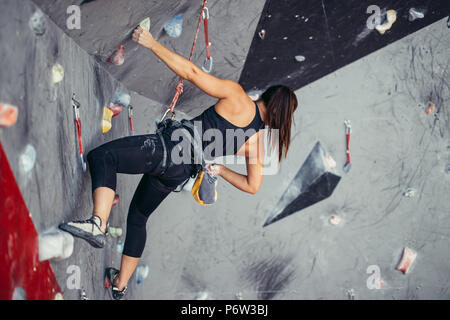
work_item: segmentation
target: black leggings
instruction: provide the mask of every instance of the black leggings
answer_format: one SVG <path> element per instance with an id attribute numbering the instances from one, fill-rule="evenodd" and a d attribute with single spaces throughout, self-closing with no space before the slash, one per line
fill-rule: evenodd
<path id="1" fill-rule="evenodd" d="M 171 141 L 166 135 L 163 142 L 158 134 L 126 137 L 109 142 L 89 152 L 87 157 L 92 181 L 92 190 L 102 187 L 106 187 L 116 191 L 116 173 L 135 174 L 144 174 L 136 190 L 130 205 L 127 220 L 127 231 L 123 254 L 132 257 L 140 258 L 144 249 L 146 240 L 146 222 L 150 215 L 169 194 L 194 173 L 194 166 L 189 164 L 172 164 L 170 154 L 175 142 Z M 164 154 L 166 158 L 166 167 L 163 173 Z M 165 145 L 167 152 L 163 152 Z"/>

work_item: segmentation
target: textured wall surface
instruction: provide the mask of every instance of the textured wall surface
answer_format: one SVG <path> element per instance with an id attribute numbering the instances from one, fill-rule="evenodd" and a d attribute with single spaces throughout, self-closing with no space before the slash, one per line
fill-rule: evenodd
<path id="1" fill-rule="evenodd" d="M 350 299 L 353 293 L 355 299 L 450 299 L 450 236 L 449 175 L 444 172 L 450 161 L 449 59 L 450 35 L 445 18 L 437 22 L 353 63 L 297 91 L 300 106 L 295 116 L 295 124 L 290 152 L 277 175 L 266 176 L 258 195 L 246 195 L 223 181 L 218 182 L 219 200 L 214 206 L 205 208 L 195 203 L 189 191 L 170 195 L 149 219 L 147 244 L 142 261 L 150 266 L 150 276 L 139 286 L 132 277 L 128 298 L 133 299 L 192 299 L 201 291 L 207 291 L 212 299 L 232 299 L 241 291 L 244 299 Z M 116 89 L 125 87 L 87 48 L 82 47 L 47 17 L 47 32 L 39 37 L 30 31 L 28 21 L 37 8 L 31 1 L 2 0 L 0 14 L 0 85 L 0 100 L 18 105 L 20 111 L 18 123 L 12 128 L 0 128 L 0 137 L 37 230 L 42 231 L 64 220 L 87 217 L 92 209 L 89 173 L 83 173 L 79 161 L 70 98 L 75 92 L 82 105 L 83 142 L 87 151 L 105 142 L 128 134 L 126 112 L 113 120 L 113 129 L 105 135 L 101 134 L 100 122 L 103 106 L 110 102 Z M 317 141 L 321 143 L 336 161 L 342 178 L 331 197 L 264 228 L 263 224 Z M 76 265 L 81 268 L 81 284 L 90 299 L 105 299 L 109 297 L 103 286 L 103 273 L 106 266 L 119 267 L 120 257 L 116 250 L 117 239 L 109 237 L 105 250 L 94 249 L 82 240 L 75 239 L 75 251 L 69 259 L 51 264 L 66 299 L 79 299 L 79 291 L 67 288 L 67 266 Z M 154 121 L 164 110 L 160 103 L 132 91 L 137 134 L 154 131 Z M 111 225 L 124 228 L 128 206 L 139 177 L 120 175 L 117 184 L 122 203 L 112 210 Z M 18 157 L 30 142 L 36 148 L 37 162 L 30 174 L 22 174 L 18 168 Z M 344 119 L 351 119 L 353 127 L 351 146 L 353 167 L 347 175 L 341 171 L 345 161 L 345 142 Z M 418 256 L 410 273 L 405 275 L 395 269 L 405 245 L 417 251 Z M 367 289 L 367 268 L 371 265 L 379 266 L 384 284 L 379 290 Z M 57 62 L 65 67 L 65 79 L 55 86 L 50 81 L 50 69 Z M 336 227 L 329 223 L 330 215 L 340 215 L 344 220 Z M 424 109 L 429 100 L 436 105 L 435 112 L 427 116 Z M 406 188 L 415 188 L 415 196 L 408 198 L 401 195 Z M 235 44 L 231 48 L 245 53 L 245 45 Z M 122 39 L 117 36 L 117 43 L 106 41 L 109 51 Z M 232 165 L 232 169 L 244 172 L 245 166 Z"/>
<path id="2" fill-rule="evenodd" d="M 200 13 L 202 1 L 184 0 L 157 1 L 133 0 L 129 1 L 97 0 L 82 4 L 84 1 L 60 0 L 32 0 L 37 4 L 71 37 L 90 54 L 94 55 L 111 74 L 128 88 L 161 103 L 169 104 L 172 99 L 178 78 L 157 58 L 131 40 L 131 31 L 146 17 L 150 17 L 152 22 L 151 31 L 154 37 L 170 49 L 188 58 L 191 49 L 195 31 Z M 209 0 L 208 5 L 211 16 L 209 24 L 211 51 L 214 60 L 213 75 L 238 81 L 264 4 L 264 0 L 241 1 L 237 0 L 215 1 Z M 179 110 L 196 115 L 202 110 L 214 104 L 215 100 L 205 95 L 190 83 L 186 83 L 185 90 Z M 73 4 L 81 4 L 82 21 L 81 30 L 68 30 L 66 26 L 67 15 L 66 8 Z M 164 25 L 177 14 L 184 14 L 183 35 L 175 39 L 168 36 L 163 29 Z M 200 67 L 203 63 L 206 56 L 203 23 L 202 23 L 193 60 Z M 126 62 L 119 67 L 106 63 L 107 59 L 119 44 L 124 44 L 126 52 Z"/>

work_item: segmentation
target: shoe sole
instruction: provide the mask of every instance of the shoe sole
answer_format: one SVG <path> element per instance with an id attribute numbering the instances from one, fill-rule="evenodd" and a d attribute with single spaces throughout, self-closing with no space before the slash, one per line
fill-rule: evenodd
<path id="1" fill-rule="evenodd" d="M 96 248 L 103 248 L 104 246 L 104 242 L 102 242 L 97 239 L 89 233 L 67 224 L 63 224 L 59 225 L 60 229 L 69 233 L 76 237 L 86 240 L 89 244 Z"/>

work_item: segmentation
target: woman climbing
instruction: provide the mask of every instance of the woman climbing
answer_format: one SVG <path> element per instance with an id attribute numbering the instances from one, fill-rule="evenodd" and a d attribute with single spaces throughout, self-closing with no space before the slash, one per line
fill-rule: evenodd
<path id="1" fill-rule="evenodd" d="M 60 228 L 76 236 L 86 240 L 95 247 L 100 248 L 104 246 L 110 212 L 115 195 L 117 173 L 132 174 L 144 174 L 130 204 L 127 220 L 127 229 L 120 270 L 109 268 L 105 271 L 112 284 L 112 294 L 114 299 L 121 299 L 125 294 L 128 282 L 137 266 L 146 242 L 146 223 L 149 217 L 163 200 L 183 182 L 197 172 L 197 166 L 192 163 L 175 163 L 171 158 L 171 152 L 178 142 L 172 141 L 169 131 L 160 135 L 154 134 L 125 137 L 105 144 L 89 152 L 87 159 L 91 175 L 93 196 L 93 216 L 87 220 L 77 221 L 61 224 Z M 203 131 L 213 128 L 219 130 L 223 135 L 223 155 L 235 154 L 246 157 L 247 176 L 237 173 L 222 165 L 215 164 L 206 167 L 210 173 L 221 177 L 242 191 L 253 194 L 259 190 L 263 179 L 263 152 L 255 152 L 260 143 L 265 126 L 279 131 L 279 148 L 278 161 L 281 161 L 283 153 L 285 157 L 289 148 L 293 115 L 297 107 L 297 100 L 293 91 L 285 86 L 273 86 L 266 90 L 259 101 L 253 102 L 240 85 L 234 81 L 217 78 L 203 71 L 188 60 L 164 47 L 148 31 L 138 27 L 131 36 L 133 40 L 151 51 L 180 77 L 191 82 L 206 94 L 218 99 L 217 103 L 190 121 L 201 121 Z M 225 140 L 225 130 L 254 129 L 255 134 L 245 138 L 241 145 Z M 202 140 L 203 149 L 208 145 Z M 229 148 L 230 142 L 234 148 Z"/>

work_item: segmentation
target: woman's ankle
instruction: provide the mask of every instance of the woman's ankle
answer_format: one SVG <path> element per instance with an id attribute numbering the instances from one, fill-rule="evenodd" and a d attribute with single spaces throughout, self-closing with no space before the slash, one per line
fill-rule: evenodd
<path id="1" fill-rule="evenodd" d="M 120 274 L 116 276 L 113 282 L 114 286 L 116 286 L 121 292 L 127 285 L 127 283 L 123 283 L 120 278 Z"/>

